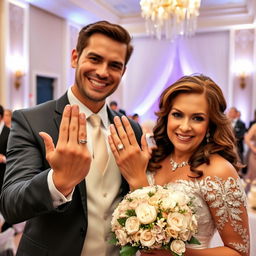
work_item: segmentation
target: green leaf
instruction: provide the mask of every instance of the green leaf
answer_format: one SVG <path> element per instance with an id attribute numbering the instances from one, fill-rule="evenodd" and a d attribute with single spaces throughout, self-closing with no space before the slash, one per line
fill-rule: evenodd
<path id="1" fill-rule="evenodd" d="M 117 219 L 118 223 L 123 227 L 125 226 L 125 223 L 127 219 L 127 217 L 125 217 Z"/>
<path id="2" fill-rule="evenodd" d="M 150 191 L 149 193 L 148 191 L 148 196 L 151 197 L 155 195 L 155 193 Z"/>
<path id="3" fill-rule="evenodd" d="M 112 237 L 111 238 L 108 242 L 109 244 L 116 245 L 118 241 L 116 237 L 114 232 L 110 232 L 112 233 Z"/>
<path id="4" fill-rule="evenodd" d="M 126 215 L 130 217 L 135 216 L 136 216 L 136 213 L 134 209 L 129 209 L 126 211 Z"/>
<path id="5" fill-rule="evenodd" d="M 138 247 L 134 247 L 129 245 L 125 245 L 127 246 L 122 247 L 120 251 L 120 256 L 135 256 L 136 252 L 140 249 Z"/>
<path id="6" fill-rule="evenodd" d="M 198 240 L 194 237 L 192 236 L 190 240 L 188 241 L 187 242 L 187 243 L 192 244 L 196 244 L 200 245 L 202 243 L 198 242 L 200 241 Z"/>
<path id="7" fill-rule="evenodd" d="M 176 252 L 171 251 L 172 255 L 175 256 L 179 256 L 181 255 L 174 253 Z M 183 253 L 182 255 L 184 255 Z"/>

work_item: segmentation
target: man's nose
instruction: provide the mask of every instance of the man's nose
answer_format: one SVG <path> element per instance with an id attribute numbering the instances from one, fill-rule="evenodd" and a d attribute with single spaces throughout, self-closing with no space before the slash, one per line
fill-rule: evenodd
<path id="1" fill-rule="evenodd" d="M 107 78 L 109 75 L 108 69 L 108 65 L 104 63 L 103 63 L 99 65 L 96 71 L 97 75 L 101 78 Z"/>

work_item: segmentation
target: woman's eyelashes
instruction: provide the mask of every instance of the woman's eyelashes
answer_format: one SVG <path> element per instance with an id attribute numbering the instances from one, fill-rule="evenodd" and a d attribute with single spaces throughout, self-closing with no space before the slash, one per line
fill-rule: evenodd
<path id="1" fill-rule="evenodd" d="M 191 119 L 194 121 L 198 122 L 202 122 L 206 119 L 201 115 L 192 115 Z M 174 118 L 179 119 L 184 117 L 186 115 L 181 112 L 173 111 L 175 112 L 171 112 L 171 114 Z"/>

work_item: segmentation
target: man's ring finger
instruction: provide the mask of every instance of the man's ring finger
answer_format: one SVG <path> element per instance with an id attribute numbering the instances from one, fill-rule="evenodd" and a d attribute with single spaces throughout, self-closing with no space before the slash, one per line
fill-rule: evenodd
<path id="1" fill-rule="evenodd" d="M 87 142 L 87 140 L 85 139 L 80 139 L 79 142 L 79 144 L 86 144 Z"/>
<path id="2" fill-rule="evenodd" d="M 120 144 L 117 145 L 117 150 L 120 151 L 124 149 L 124 145 L 120 143 Z"/>

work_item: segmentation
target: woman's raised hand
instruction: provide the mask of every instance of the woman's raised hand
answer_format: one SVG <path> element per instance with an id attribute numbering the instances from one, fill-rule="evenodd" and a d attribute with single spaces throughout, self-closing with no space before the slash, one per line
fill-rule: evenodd
<path id="1" fill-rule="evenodd" d="M 114 126 L 113 123 L 110 127 L 109 143 L 117 164 L 122 174 L 129 184 L 132 191 L 133 190 L 145 186 L 149 185 L 147 181 L 146 175 L 146 171 L 149 160 L 151 156 L 151 148 L 149 148 L 146 141 L 145 134 L 143 134 L 141 141 L 141 149 L 138 144 L 133 130 L 129 122 L 128 118 L 123 115 L 121 119 L 117 115 L 114 119 Z"/>

